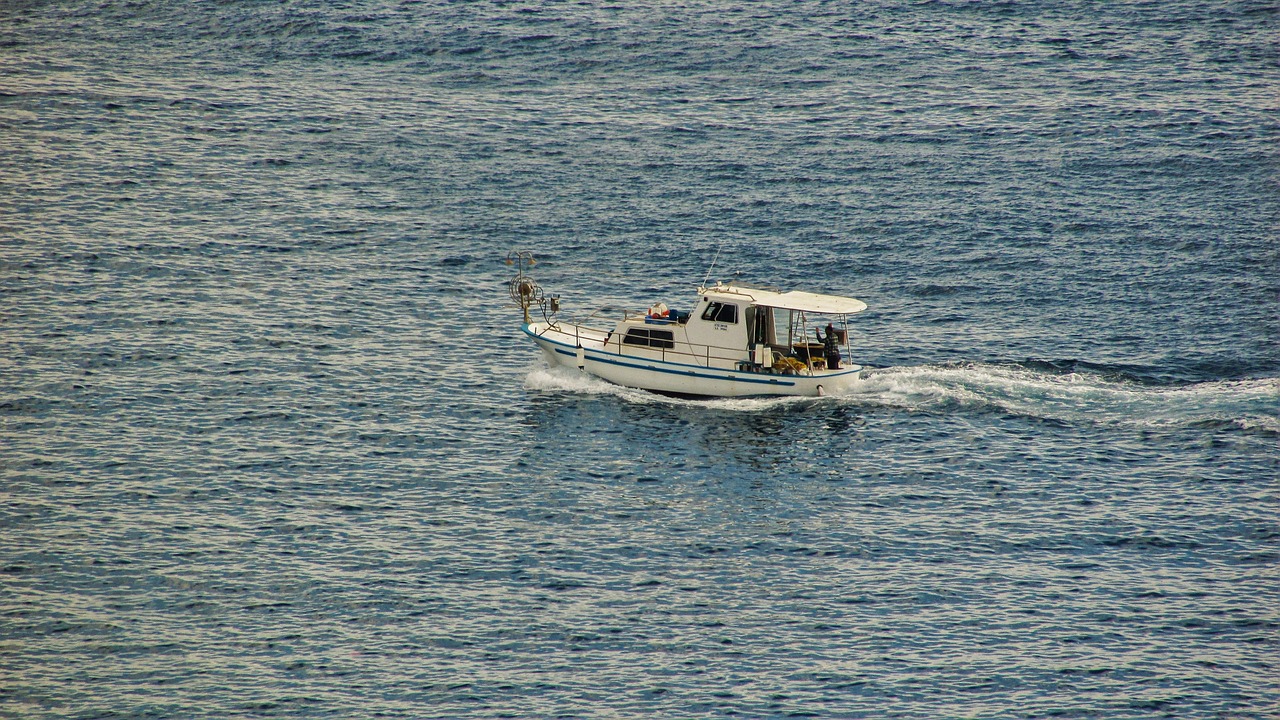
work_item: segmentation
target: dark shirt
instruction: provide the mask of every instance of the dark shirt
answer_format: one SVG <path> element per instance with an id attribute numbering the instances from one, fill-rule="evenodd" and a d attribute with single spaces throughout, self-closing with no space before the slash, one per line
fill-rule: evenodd
<path id="1" fill-rule="evenodd" d="M 824 353 L 827 355 L 834 355 L 839 353 L 838 338 L 837 333 L 829 330 L 825 336 L 821 338 L 824 344 Z"/>

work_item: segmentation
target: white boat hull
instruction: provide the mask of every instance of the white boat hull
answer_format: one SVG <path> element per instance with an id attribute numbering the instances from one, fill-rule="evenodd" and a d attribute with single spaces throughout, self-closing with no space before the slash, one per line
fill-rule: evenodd
<path id="1" fill-rule="evenodd" d="M 834 370 L 816 370 L 809 374 L 772 374 L 670 361 L 618 352 L 613 345 L 605 346 L 605 333 L 574 326 L 550 326 L 544 322 L 524 324 L 523 330 L 541 349 L 550 367 L 562 366 L 573 368 L 618 385 L 673 395 L 695 397 L 819 396 L 841 392 L 853 384 L 858 377 L 861 366 L 853 365 Z"/>

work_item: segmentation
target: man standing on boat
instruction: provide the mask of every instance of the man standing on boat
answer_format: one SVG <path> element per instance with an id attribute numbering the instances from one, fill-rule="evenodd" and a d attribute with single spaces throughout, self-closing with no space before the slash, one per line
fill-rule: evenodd
<path id="1" fill-rule="evenodd" d="M 819 340 L 824 343 L 824 352 L 826 363 L 828 369 L 839 369 L 840 366 L 841 356 L 839 349 L 839 338 L 832 324 L 828 323 L 826 327 L 826 334 L 824 338 L 821 329 L 814 328 Z"/>

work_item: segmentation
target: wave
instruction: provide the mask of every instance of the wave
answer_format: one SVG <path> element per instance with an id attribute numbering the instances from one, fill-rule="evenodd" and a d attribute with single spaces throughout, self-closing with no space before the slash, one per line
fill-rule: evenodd
<path id="1" fill-rule="evenodd" d="M 839 403 L 865 408 L 886 408 L 925 413 L 999 413 L 1070 425 L 1091 424 L 1234 430 L 1280 435 L 1280 377 L 1206 382 L 1173 387 L 1145 384 L 1104 370 L 1097 372 L 1046 372 L 1038 362 L 1034 366 L 970 363 L 892 367 L 866 370 L 852 387 L 840 394 L 821 399 L 792 397 L 684 400 L 627 388 L 566 368 L 530 370 L 524 383 L 531 390 L 617 397 L 630 403 L 693 406 L 730 411 L 753 412 L 820 403 Z"/>

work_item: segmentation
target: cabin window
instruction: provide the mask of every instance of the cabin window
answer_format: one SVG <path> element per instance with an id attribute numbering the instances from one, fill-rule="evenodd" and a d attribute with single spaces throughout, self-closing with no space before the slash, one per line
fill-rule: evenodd
<path id="1" fill-rule="evenodd" d="M 674 349 L 674 337 L 672 331 L 644 328 L 630 328 L 622 340 L 625 344 L 664 349 Z"/>
<path id="2" fill-rule="evenodd" d="M 710 302 L 701 316 L 703 320 L 722 323 L 729 323 L 736 324 L 738 321 L 738 306 L 732 303 Z"/>

